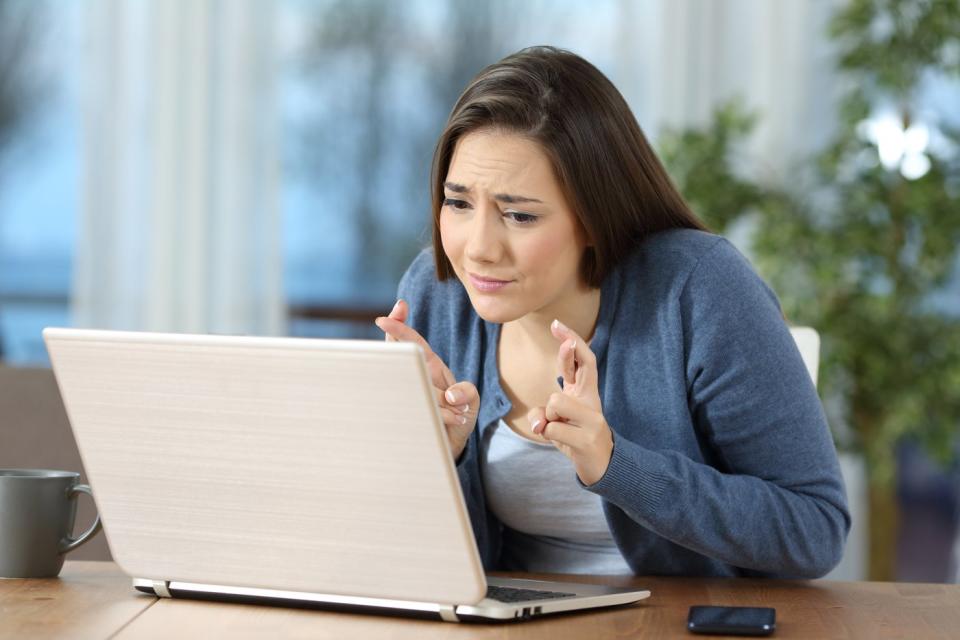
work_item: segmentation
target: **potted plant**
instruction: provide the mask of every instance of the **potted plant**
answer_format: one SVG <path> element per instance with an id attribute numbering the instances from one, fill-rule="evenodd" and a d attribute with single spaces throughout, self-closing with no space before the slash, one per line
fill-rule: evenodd
<path id="1" fill-rule="evenodd" d="M 822 336 L 821 393 L 840 449 L 862 454 L 866 464 L 869 505 L 869 579 L 894 580 L 898 517 L 895 488 L 896 444 L 907 438 L 922 443 L 932 458 L 946 463 L 954 454 L 960 426 L 960 178 L 960 131 L 918 117 L 919 82 L 931 74 L 960 74 L 960 7 L 957 3 L 855 0 L 838 9 L 830 22 L 830 34 L 839 49 L 838 72 L 850 80 L 851 91 L 840 101 L 836 134 L 824 150 L 805 164 L 805 171 L 785 186 L 764 184 L 741 175 L 734 169 L 737 147 L 750 132 L 756 120 L 737 101 L 720 107 L 708 129 L 667 133 L 660 146 L 673 177 L 696 210 L 720 233 L 735 223 L 749 221 L 751 254 L 760 272 L 776 289 L 789 322 L 815 327 Z"/>

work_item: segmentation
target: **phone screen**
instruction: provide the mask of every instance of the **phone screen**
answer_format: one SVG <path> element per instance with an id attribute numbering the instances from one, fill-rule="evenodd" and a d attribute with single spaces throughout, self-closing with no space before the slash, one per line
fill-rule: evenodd
<path id="1" fill-rule="evenodd" d="M 775 630 L 775 612 L 774 608 L 745 607 L 694 606 L 690 608 L 688 623 L 688 630 L 694 633 L 723 633 L 737 635 L 769 635 Z"/>

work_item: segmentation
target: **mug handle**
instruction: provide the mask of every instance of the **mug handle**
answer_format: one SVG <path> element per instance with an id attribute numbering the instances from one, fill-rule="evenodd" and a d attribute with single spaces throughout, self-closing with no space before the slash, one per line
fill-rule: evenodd
<path id="1" fill-rule="evenodd" d="M 73 538 L 68 535 L 65 540 L 61 541 L 60 553 L 64 554 L 73 550 L 85 543 L 97 533 L 101 528 L 101 520 L 98 512 L 95 521 L 91 527 L 77 538 Z M 83 493 L 93 498 L 93 494 L 89 485 L 83 484 L 77 484 L 68 489 L 68 497 L 72 497 L 78 493 Z"/>

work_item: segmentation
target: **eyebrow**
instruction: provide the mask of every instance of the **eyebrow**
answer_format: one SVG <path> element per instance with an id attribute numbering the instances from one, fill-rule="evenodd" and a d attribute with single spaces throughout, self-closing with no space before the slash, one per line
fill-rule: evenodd
<path id="1" fill-rule="evenodd" d="M 506 203 L 528 203 L 532 202 L 539 203 L 543 201 L 535 198 L 525 196 L 506 194 L 494 194 L 494 199 Z M 444 182 L 444 187 L 456 193 L 469 193 L 470 189 L 464 185 L 447 181 L 449 182 Z"/>

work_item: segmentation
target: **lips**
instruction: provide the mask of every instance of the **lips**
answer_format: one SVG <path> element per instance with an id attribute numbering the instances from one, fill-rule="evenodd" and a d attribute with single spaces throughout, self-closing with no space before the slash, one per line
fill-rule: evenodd
<path id="1" fill-rule="evenodd" d="M 476 275 L 468 272 L 468 277 L 473 287 L 479 291 L 487 293 L 499 291 L 511 283 L 513 281 L 507 280 L 503 280 Z"/>

